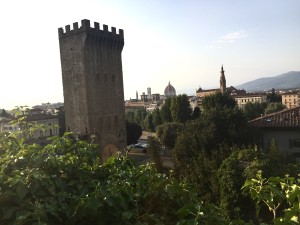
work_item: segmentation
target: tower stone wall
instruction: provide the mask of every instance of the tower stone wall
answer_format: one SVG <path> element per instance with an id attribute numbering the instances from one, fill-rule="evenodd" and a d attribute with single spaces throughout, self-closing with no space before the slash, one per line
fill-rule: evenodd
<path id="1" fill-rule="evenodd" d="M 221 68 L 220 83 L 220 91 L 222 94 L 226 93 L 226 84 L 225 73 L 223 68 L 223 64 Z"/>
<path id="2" fill-rule="evenodd" d="M 94 27 L 90 27 L 90 20 L 82 20 L 80 28 L 77 23 L 73 23 L 73 29 L 68 25 L 64 28 L 58 28 L 63 83 L 66 124 L 66 129 L 80 136 L 94 136 L 101 149 L 105 149 L 107 155 L 119 149 L 120 150 L 124 148 L 126 144 L 126 138 L 125 115 L 122 64 L 121 54 L 124 44 L 123 30 L 119 29 L 118 34 L 113 26 L 109 32 L 107 25 L 103 25 L 103 29 L 100 29 L 99 23 L 94 22 Z"/>

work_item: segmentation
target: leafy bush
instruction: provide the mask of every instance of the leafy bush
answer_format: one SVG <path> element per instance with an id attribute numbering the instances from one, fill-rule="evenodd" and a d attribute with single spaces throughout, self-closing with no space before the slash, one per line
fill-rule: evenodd
<path id="1" fill-rule="evenodd" d="M 257 172 L 256 179 L 248 179 L 244 184 L 243 188 L 246 192 L 250 194 L 251 198 L 255 201 L 256 205 L 256 209 L 257 217 L 260 218 L 260 213 L 263 206 L 268 208 L 268 210 L 272 213 L 273 217 L 272 223 L 277 224 L 282 224 L 286 225 L 291 224 L 300 224 L 300 179 L 292 177 L 287 176 L 284 178 L 277 177 L 263 178 L 261 170 Z"/>
<path id="2" fill-rule="evenodd" d="M 0 224 L 63 224 L 67 225 L 80 224 L 195 224 L 226 224 L 220 216 L 219 210 L 215 206 L 202 203 L 198 198 L 195 191 L 184 182 L 179 182 L 170 176 L 158 173 L 152 163 L 136 167 L 130 160 L 122 156 L 111 157 L 105 164 L 100 164 L 99 151 L 97 145 L 72 138 L 71 134 L 67 133 L 62 137 L 52 137 L 49 144 L 45 146 L 27 143 L 25 138 L 20 138 L 20 133 L 1 133 L 0 138 Z"/>

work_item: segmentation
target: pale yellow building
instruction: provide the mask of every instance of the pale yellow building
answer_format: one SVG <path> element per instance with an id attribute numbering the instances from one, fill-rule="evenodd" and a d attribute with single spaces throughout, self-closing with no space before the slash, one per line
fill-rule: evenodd
<path id="1" fill-rule="evenodd" d="M 254 103 L 256 102 L 260 103 L 267 102 L 267 95 L 265 94 L 245 94 L 243 95 L 232 95 L 236 102 L 238 107 L 242 109 L 243 109 L 248 102 Z"/>
<path id="2" fill-rule="evenodd" d="M 286 106 L 286 107 L 290 109 L 290 108 L 294 108 L 295 107 L 300 106 L 300 92 L 290 92 L 286 93 L 283 93 L 282 96 L 282 104 Z"/>

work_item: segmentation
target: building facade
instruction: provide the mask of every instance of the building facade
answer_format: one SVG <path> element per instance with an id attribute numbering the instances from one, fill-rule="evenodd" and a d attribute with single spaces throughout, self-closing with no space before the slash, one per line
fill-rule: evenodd
<path id="1" fill-rule="evenodd" d="M 282 152 L 285 155 L 294 159 L 298 162 L 300 162 L 300 106 L 296 107 L 271 114 L 249 121 L 249 125 L 260 129 L 261 137 L 261 147 L 266 150 L 270 144 L 274 142 Z"/>
<path id="2" fill-rule="evenodd" d="M 232 95 L 232 96 L 235 100 L 237 104 L 237 106 L 241 109 L 243 109 L 248 102 L 253 103 L 262 103 L 267 102 L 267 95 L 265 94 L 252 94 L 248 93 L 250 94 L 236 95 Z"/>
<path id="3" fill-rule="evenodd" d="M 119 150 L 123 150 L 126 145 L 126 136 L 125 117 L 124 100 L 123 79 L 121 55 L 124 44 L 124 39 L 123 30 L 119 29 L 118 34 L 113 26 L 109 32 L 107 25 L 103 25 L 103 29 L 100 29 L 99 23 L 94 22 L 94 28 L 90 26 L 90 21 L 85 19 L 81 21 L 81 25 L 79 28 L 78 23 L 73 23 L 73 29 L 71 30 L 70 25 L 65 26 L 65 31 L 62 27 L 58 29 L 64 94 L 64 101 L 66 124 L 66 129 L 81 137 L 94 137 L 96 142 L 100 147 L 103 160 Z"/>
<path id="4" fill-rule="evenodd" d="M 290 108 L 294 108 L 295 107 L 300 106 L 300 92 L 286 92 L 288 93 L 283 93 L 282 96 L 282 104 L 286 106 L 286 107 L 290 109 Z"/>

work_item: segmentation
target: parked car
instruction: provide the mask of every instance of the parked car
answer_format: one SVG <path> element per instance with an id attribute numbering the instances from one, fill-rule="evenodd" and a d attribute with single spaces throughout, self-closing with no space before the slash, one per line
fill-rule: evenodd
<path id="1" fill-rule="evenodd" d="M 139 144 L 134 144 L 127 146 L 127 151 L 129 152 L 133 151 L 131 152 L 141 152 L 145 153 L 147 152 L 147 148 L 144 144 L 142 145 L 138 143 Z"/>

